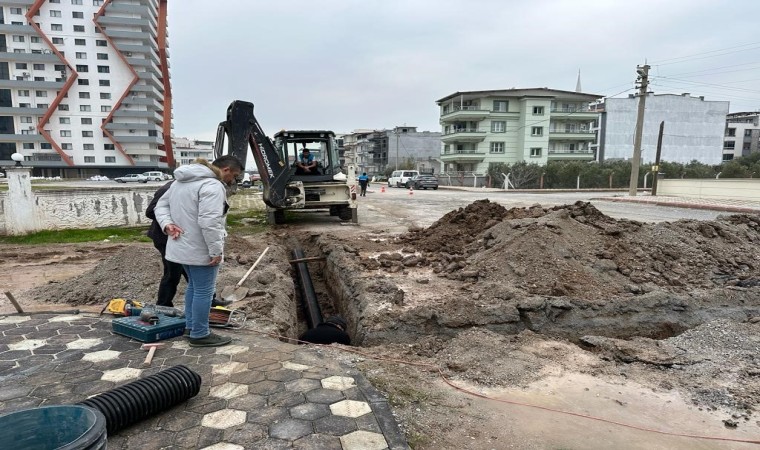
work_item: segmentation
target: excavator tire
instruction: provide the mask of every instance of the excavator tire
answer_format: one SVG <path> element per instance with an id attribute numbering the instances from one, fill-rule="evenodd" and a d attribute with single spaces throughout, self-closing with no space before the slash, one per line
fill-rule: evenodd
<path id="1" fill-rule="evenodd" d="M 354 209 L 347 206 L 344 206 L 339 208 L 338 215 L 341 221 L 349 221 L 353 219 L 353 213 Z"/>

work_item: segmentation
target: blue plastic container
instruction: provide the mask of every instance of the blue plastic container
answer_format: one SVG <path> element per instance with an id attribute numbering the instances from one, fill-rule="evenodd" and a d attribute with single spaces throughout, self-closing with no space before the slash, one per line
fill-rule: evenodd
<path id="1" fill-rule="evenodd" d="M 22 410 L 0 415 L 0 448 L 8 448 L 30 450 L 73 450 L 106 449 L 107 443 L 106 420 L 101 412 L 89 407 L 78 405 L 62 405 L 58 406 L 46 406 Z"/>

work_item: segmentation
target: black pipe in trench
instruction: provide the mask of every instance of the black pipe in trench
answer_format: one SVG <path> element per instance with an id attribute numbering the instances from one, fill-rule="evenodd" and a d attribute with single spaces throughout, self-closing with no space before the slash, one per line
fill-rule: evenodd
<path id="1" fill-rule="evenodd" d="M 314 328 L 323 321 L 321 310 L 315 294 L 313 285 L 308 268 L 307 262 L 295 263 L 296 276 L 300 290 L 300 294 L 306 317 L 309 329 Z M 303 259 L 304 255 L 303 249 L 299 248 L 292 249 L 293 258 L 296 260 Z"/>

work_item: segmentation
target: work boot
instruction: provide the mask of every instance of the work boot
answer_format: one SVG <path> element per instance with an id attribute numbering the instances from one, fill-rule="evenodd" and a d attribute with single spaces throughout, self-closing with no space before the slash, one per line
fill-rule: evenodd
<path id="1" fill-rule="evenodd" d="M 208 336 L 201 338 L 189 338 L 189 347 L 213 347 L 222 346 L 228 344 L 232 341 L 232 337 L 218 335 L 211 332 Z"/>
<path id="2" fill-rule="evenodd" d="M 216 306 L 224 307 L 229 305 L 233 303 L 231 300 L 225 300 L 221 298 L 215 297 L 212 300 L 211 307 L 218 307 Z"/>

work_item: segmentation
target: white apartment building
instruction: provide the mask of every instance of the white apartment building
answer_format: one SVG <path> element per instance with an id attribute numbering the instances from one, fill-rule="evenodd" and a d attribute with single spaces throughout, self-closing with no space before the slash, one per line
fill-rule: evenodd
<path id="1" fill-rule="evenodd" d="M 693 97 L 688 93 L 680 94 L 658 94 L 648 93 L 646 101 L 642 140 L 641 159 L 642 163 L 654 162 L 656 158 L 656 149 L 660 123 L 665 121 L 661 155 L 661 160 L 686 164 L 694 160 L 704 164 L 716 165 L 721 163 L 724 145 L 724 135 L 727 131 L 726 123 L 729 106 L 729 101 L 705 101 L 703 97 Z M 609 98 L 594 107 L 601 115 L 599 125 L 599 160 L 630 159 L 633 155 L 633 146 L 639 100 L 638 96 L 632 94 L 626 98 Z"/>
<path id="2" fill-rule="evenodd" d="M 438 173 L 440 169 L 440 146 L 441 132 L 417 131 L 417 127 L 402 125 L 392 129 L 368 130 L 364 129 L 356 130 L 349 134 L 342 136 L 344 149 L 355 153 L 357 167 L 359 172 L 366 172 L 370 174 L 378 174 L 412 161 L 416 170 Z"/>
<path id="3" fill-rule="evenodd" d="M 760 112 L 737 112 L 728 114 L 726 118 L 726 124 L 723 148 L 722 160 L 726 161 L 758 152 L 760 141 Z"/>
<path id="4" fill-rule="evenodd" d="M 523 161 L 544 165 L 550 160 L 595 160 L 593 145 L 596 141 L 592 125 L 598 118 L 598 113 L 589 110 L 589 104 L 603 97 L 599 95 L 543 88 L 457 92 L 436 101 L 440 108 L 440 122 L 443 128 L 441 156 L 444 172 L 466 172 L 485 173 L 491 163 L 513 163 Z"/>
<path id="5" fill-rule="evenodd" d="M 202 158 L 210 162 L 211 162 L 215 159 L 213 150 L 214 142 L 210 141 L 205 141 L 193 140 L 186 138 L 175 138 L 172 140 L 174 153 L 178 155 L 177 160 L 178 165 L 184 165 L 191 164 L 195 159 Z"/>
<path id="6" fill-rule="evenodd" d="M 86 177 L 96 174 L 112 176 L 173 168 L 175 164 L 171 141 L 171 98 L 169 76 L 166 12 L 167 0 L 0 0 L 0 165 L 11 160 L 10 154 L 21 152 L 36 176 Z"/>

